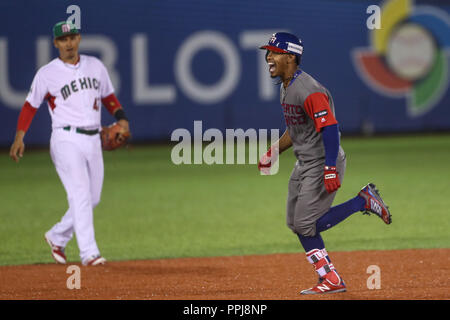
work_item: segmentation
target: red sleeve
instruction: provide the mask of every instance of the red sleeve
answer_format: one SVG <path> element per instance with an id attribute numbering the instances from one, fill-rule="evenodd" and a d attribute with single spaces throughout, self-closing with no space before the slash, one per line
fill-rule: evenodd
<path id="1" fill-rule="evenodd" d="M 120 103 L 114 93 L 113 93 L 102 99 L 101 100 L 103 104 L 111 115 L 114 115 L 115 111 L 120 108 L 122 108 L 121 104 Z"/>
<path id="2" fill-rule="evenodd" d="M 309 117 L 314 120 L 315 127 L 317 132 L 320 132 L 322 128 L 328 126 L 333 125 L 338 123 L 335 117 L 330 108 L 328 96 L 324 93 L 316 92 L 308 96 L 304 103 L 304 108 Z"/>
<path id="3" fill-rule="evenodd" d="M 32 107 L 30 103 L 26 101 L 23 106 L 19 115 L 17 127 L 17 131 L 22 130 L 25 132 L 27 131 L 31 123 L 33 118 L 36 114 L 37 108 Z"/>

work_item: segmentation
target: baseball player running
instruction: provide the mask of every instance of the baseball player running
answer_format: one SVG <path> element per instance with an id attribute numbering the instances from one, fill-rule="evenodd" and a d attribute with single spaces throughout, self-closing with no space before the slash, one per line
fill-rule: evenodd
<path id="1" fill-rule="evenodd" d="M 334 226 L 356 212 L 374 213 L 387 224 L 391 224 L 391 214 L 373 184 L 369 183 L 351 200 L 331 208 L 337 189 L 341 186 L 346 166 L 346 157 L 343 149 L 340 145 L 340 134 L 332 97 L 329 91 L 311 76 L 299 67 L 303 51 L 303 45 L 300 39 L 292 34 L 280 32 L 274 34 L 265 45 L 259 48 L 266 50 L 266 60 L 268 64 L 270 76 L 281 80 L 280 93 L 280 100 L 286 123 L 286 130 L 280 138 L 261 158 L 257 168 L 268 175 L 271 166 L 277 159 L 280 154 L 292 146 L 297 160 L 289 181 L 287 203 L 287 225 L 298 237 L 306 253 L 306 258 L 314 267 L 319 276 L 319 284 L 309 289 L 301 291 L 301 294 L 312 294 L 346 292 L 346 285 L 330 260 L 320 233 Z"/>
<path id="2" fill-rule="evenodd" d="M 59 56 L 37 71 L 25 102 L 19 115 L 15 139 L 10 150 L 10 157 L 17 162 L 23 155 L 25 147 L 23 139 L 37 110 L 43 101 L 47 103 L 52 122 L 52 131 L 50 143 L 51 158 L 67 194 L 69 208 L 61 220 L 45 233 L 45 239 L 50 246 L 52 255 L 56 262 L 62 264 L 67 263 L 64 249 L 75 233 L 83 265 L 102 265 L 107 261 L 102 257 L 96 242 L 94 231 L 93 210 L 100 201 L 104 172 L 102 149 L 99 132 L 101 127 L 101 103 L 103 103 L 109 112 L 116 118 L 118 123 L 128 131 L 129 125 L 123 109 L 115 96 L 113 87 L 106 68 L 98 58 L 77 53 L 81 37 L 75 26 L 66 22 L 59 22 L 53 27 L 54 45 L 59 51 Z"/>

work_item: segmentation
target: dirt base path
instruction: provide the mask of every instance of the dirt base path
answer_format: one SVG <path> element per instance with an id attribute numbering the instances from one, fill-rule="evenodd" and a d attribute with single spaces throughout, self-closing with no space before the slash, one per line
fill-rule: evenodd
<path id="1" fill-rule="evenodd" d="M 408 250 L 332 252 L 330 256 L 336 268 L 345 281 L 348 289 L 346 293 L 324 295 L 306 296 L 299 295 L 299 291 L 310 287 L 316 283 L 317 277 L 313 269 L 306 260 L 304 253 L 204 258 L 188 258 L 136 261 L 109 262 L 106 266 L 85 267 L 77 263 L 65 265 L 47 264 L 0 267 L 0 299 L 5 300 L 13 299 L 20 300 L 42 299 L 109 300 L 113 299 L 140 300 L 146 299 L 163 300 L 285 300 L 310 299 L 369 300 L 388 299 L 405 300 L 418 299 L 435 300 L 450 299 L 450 249 L 431 249 L 423 250 Z M 68 289 L 67 285 L 70 274 L 67 269 L 72 264 L 80 267 L 80 289 Z M 368 289 L 368 278 L 374 274 L 368 272 L 369 266 L 379 266 L 381 289 Z"/>

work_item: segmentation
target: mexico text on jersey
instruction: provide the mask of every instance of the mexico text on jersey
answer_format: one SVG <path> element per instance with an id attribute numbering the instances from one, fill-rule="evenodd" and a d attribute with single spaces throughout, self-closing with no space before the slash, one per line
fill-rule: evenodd
<path id="1" fill-rule="evenodd" d="M 31 88 L 26 100 L 32 107 L 38 108 L 45 99 L 49 107 L 53 128 L 59 128 L 68 125 L 79 127 L 100 127 L 101 119 L 101 99 L 113 94 L 114 90 L 106 68 L 100 60 L 93 56 L 80 55 L 80 61 L 75 65 L 68 64 L 57 58 L 46 65 L 39 69 L 33 80 Z"/>

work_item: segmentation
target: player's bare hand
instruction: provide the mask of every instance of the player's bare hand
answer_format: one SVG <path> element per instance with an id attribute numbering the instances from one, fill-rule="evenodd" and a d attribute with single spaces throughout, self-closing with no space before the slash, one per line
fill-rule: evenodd
<path id="1" fill-rule="evenodd" d="M 118 124 L 127 131 L 129 131 L 129 122 L 127 120 L 123 119 L 120 120 L 116 122 L 118 123 Z"/>
<path id="2" fill-rule="evenodd" d="M 10 156 L 16 163 L 20 161 L 18 160 L 23 157 L 23 152 L 24 154 L 25 147 L 24 143 L 22 139 L 15 139 L 15 140 L 10 149 Z"/>
<path id="3" fill-rule="evenodd" d="M 125 132 L 129 132 L 129 122 L 127 120 L 123 119 L 122 119 L 117 122 L 124 130 L 122 131 Z M 118 135 L 117 139 L 120 143 L 124 141 L 127 138 L 121 134 Z"/>

